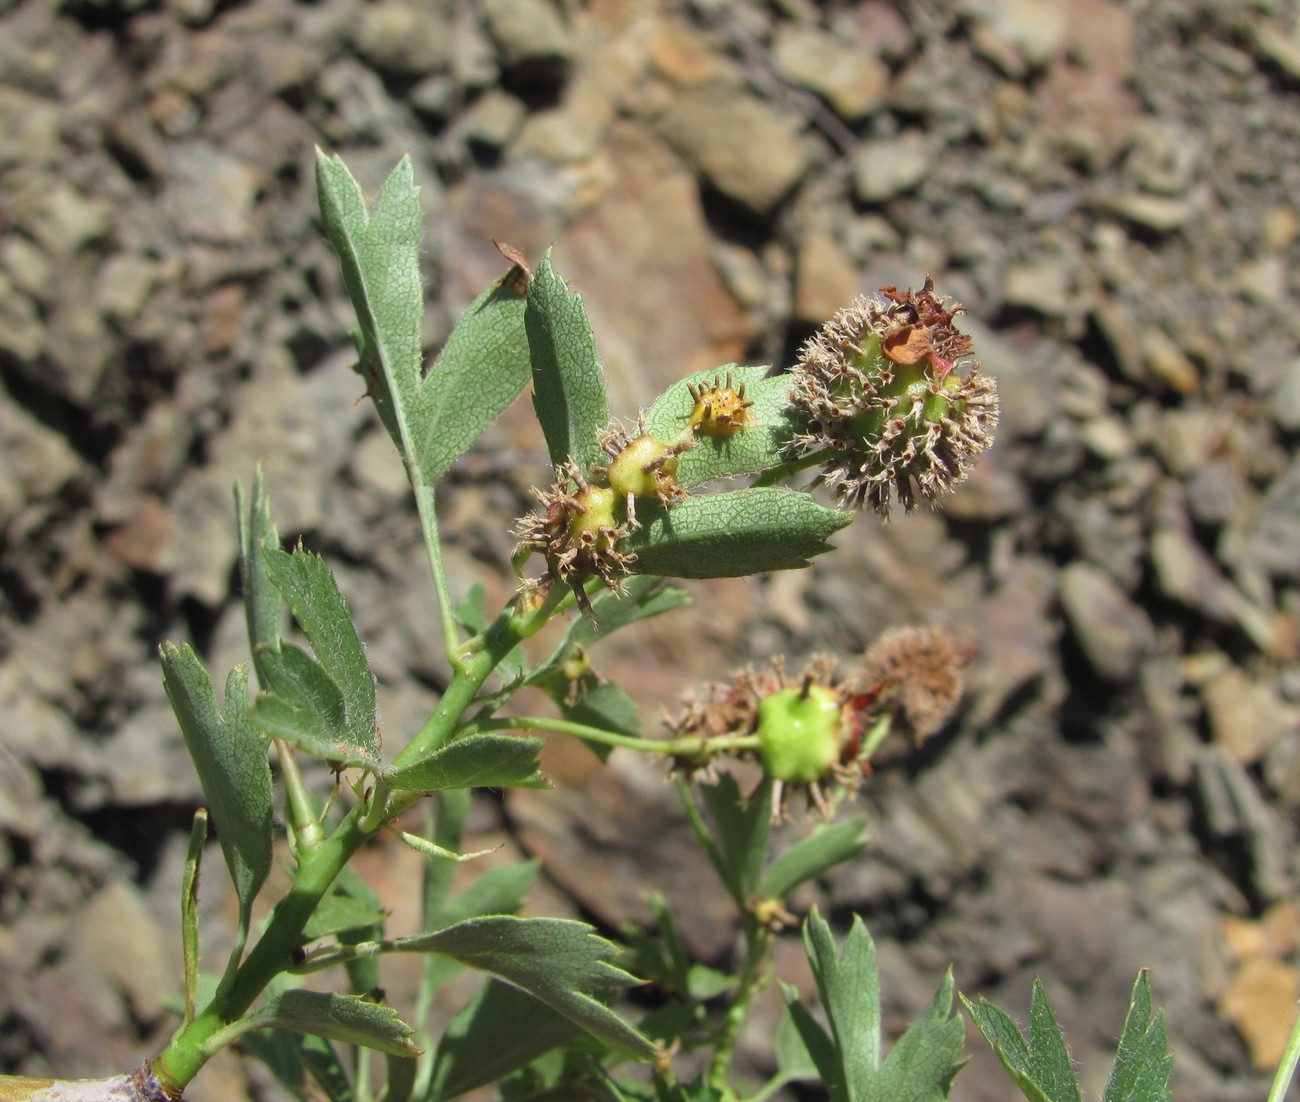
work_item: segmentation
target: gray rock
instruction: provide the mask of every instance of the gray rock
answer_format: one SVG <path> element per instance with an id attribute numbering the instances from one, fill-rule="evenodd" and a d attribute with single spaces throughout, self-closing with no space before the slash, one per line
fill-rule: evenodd
<path id="1" fill-rule="evenodd" d="M 814 26 L 782 23 L 778 28 L 773 48 L 773 64 L 783 77 L 822 96 L 841 117 L 851 121 L 863 118 L 883 102 L 889 79 L 889 70 L 877 57 Z"/>
<path id="2" fill-rule="evenodd" d="M 1259 569 L 1277 578 L 1293 579 L 1300 574 L 1300 456 L 1268 487 L 1253 511 L 1254 515 L 1243 527 L 1234 559 L 1247 566 Z"/>
<path id="3" fill-rule="evenodd" d="M 1288 432 L 1300 432 L 1300 360 L 1296 360 L 1284 374 L 1269 396 L 1268 407 L 1273 420 L 1279 427 Z"/>
<path id="4" fill-rule="evenodd" d="M 450 64 L 451 12 L 445 4 L 431 2 L 411 2 L 407 0 L 381 0 L 366 6 L 360 19 L 356 43 L 358 52 L 379 71 L 403 77 L 422 76 L 446 70 Z"/>
<path id="5" fill-rule="evenodd" d="M 1127 681 L 1135 675 L 1142 660 L 1153 648 L 1155 640 L 1153 625 L 1144 610 L 1130 600 L 1109 575 L 1097 567 L 1081 562 L 1072 562 L 1062 572 L 1060 583 L 1060 601 L 1067 621 L 1093 671 L 1103 680 L 1115 683 Z"/>
<path id="6" fill-rule="evenodd" d="M 501 62 L 507 68 L 567 66 L 572 50 L 573 35 L 555 7 L 546 0 L 484 0 L 481 10 L 489 34 L 496 45 Z"/>
<path id="7" fill-rule="evenodd" d="M 1186 483 L 1189 515 L 1198 523 L 1211 526 L 1219 526 L 1227 523 L 1239 512 L 1249 499 L 1251 491 L 1237 463 L 1228 457 L 1207 460 L 1192 471 Z"/>
<path id="8" fill-rule="evenodd" d="M 257 198 L 265 182 L 258 167 L 230 156 L 204 141 L 177 142 L 169 147 L 169 180 L 162 202 L 184 237 L 209 243 L 232 244 L 242 242 L 254 231 L 253 213 Z"/>
<path id="9" fill-rule="evenodd" d="M 978 49 L 1011 76 L 1023 76 L 1028 70 L 1041 68 L 1051 61 L 1061 49 L 1065 41 L 1068 24 L 1066 8 L 1050 0 L 966 0 L 962 7 L 975 21 L 974 41 Z"/>
<path id="10" fill-rule="evenodd" d="M 757 97 L 707 86 L 688 89 L 675 96 L 657 121 L 671 144 L 719 191 L 760 215 L 768 215 L 802 178 L 810 165 L 797 126 Z"/>
<path id="11" fill-rule="evenodd" d="M 930 171 L 933 154 L 932 142 L 918 131 L 907 131 L 895 137 L 865 143 L 855 154 L 853 160 L 853 179 L 855 196 L 864 203 L 877 204 L 909 191 L 918 186 Z"/>

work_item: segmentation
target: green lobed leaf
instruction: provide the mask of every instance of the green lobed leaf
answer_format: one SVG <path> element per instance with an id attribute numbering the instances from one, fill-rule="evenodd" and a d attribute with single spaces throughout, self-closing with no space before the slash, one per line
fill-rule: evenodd
<path id="1" fill-rule="evenodd" d="M 815 909 L 804 924 L 805 948 L 828 1019 L 849 1102 L 881 1102 L 873 1092 L 880 1064 L 881 1024 L 879 980 L 874 943 L 860 917 L 855 916 L 841 954 L 837 954 L 830 928 Z"/>
<path id="2" fill-rule="evenodd" d="M 533 401 L 553 465 L 559 466 L 572 457 L 584 472 L 608 459 L 598 441 L 609 425 L 603 371 L 582 301 L 552 269 L 549 249 L 528 282 L 525 324 L 531 356 L 531 367 L 534 390 Z"/>
<path id="3" fill-rule="evenodd" d="M 343 278 L 360 326 L 357 339 L 361 371 L 381 419 L 402 456 L 412 463 L 421 459 L 424 436 L 419 427 L 428 425 L 427 393 L 423 391 L 421 330 L 423 291 L 419 268 L 420 208 L 409 155 L 403 158 L 386 180 L 369 214 L 361 188 L 339 156 L 328 156 L 317 149 L 316 182 L 325 231 L 340 260 Z"/>
<path id="4" fill-rule="evenodd" d="M 294 988 L 273 994 L 262 1007 L 237 1022 L 227 1031 L 222 1031 L 223 1041 L 232 1039 L 227 1034 L 241 1035 L 250 1031 L 267 1028 L 285 1029 L 345 1043 L 359 1045 L 392 1055 L 415 1057 L 421 1052 L 410 1040 L 414 1030 L 400 1019 L 392 1007 L 370 1001 L 360 996 L 316 992 Z"/>
<path id="5" fill-rule="evenodd" d="M 419 791 L 438 791 L 457 788 L 496 787 L 549 788 L 550 784 L 539 772 L 538 756 L 542 743 L 540 738 L 491 733 L 467 735 L 445 745 L 427 757 L 384 774 L 385 781 L 395 789 Z"/>
<path id="6" fill-rule="evenodd" d="M 896 1042 L 885 1061 L 874 1089 L 880 1099 L 901 1102 L 940 1102 L 947 1097 L 954 1078 L 963 1065 L 964 1028 L 960 1018 L 952 1015 L 953 977 L 949 969 L 929 1005 Z"/>
<path id="7" fill-rule="evenodd" d="M 962 997 L 963 1004 L 1021 1091 L 1030 1102 L 1080 1102 L 1080 1094 L 1061 1031 L 1052 1013 L 1041 981 L 1035 977 L 1031 995 L 1030 1025 L 1028 1044 L 1012 1019 L 1004 1012 L 982 997 L 977 1005 Z"/>
<path id="8" fill-rule="evenodd" d="M 636 981 L 609 962 L 617 956 L 617 946 L 598 935 L 585 923 L 562 919 L 524 918 L 501 915 L 468 920 L 435 932 L 396 940 L 391 947 L 398 951 L 437 952 L 454 958 L 468 966 L 490 973 L 531 994 L 585 1030 L 615 1048 L 644 1058 L 654 1054 L 654 1045 L 599 1000 L 615 987 Z"/>
<path id="9" fill-rule="evenodd" d="M 1103 1096 L 1103 1102 L 1169 1102 L 1173 1057 L 1168 1051 L 1163 1011 L 1153 1011 L 1148 972 L 1144 969 L 1138 975 L 1133 987 L 1120 1041 Z"/>
<path id="10" fill-rule="evenodd" d="M 239 901 L 242 928 L 246 928 L 252 903 L 270 872 L 272 856 L 273 787 L 267 755 L 268 740 L 247 717 L 249 705 L 245 666 L 237 666 L 226 679 L 224 707 L 218 708 L 211 679 L 191 647 L 165 644 L 161 650 L 164 685 L 200 779 L 204 794 Z"/>
<path id="11" fill-rule="evenodd" d="M 819 828 L 812 834 L 801 839 L 784 852 L 763 874 L 758 890 L 763 897 L 784 899 L 798 886 L 861 854 L 865 847 L 866 816 L 859 814 L 832 825 Z"/>
<path id="12" fill-rule="evenodd" d="M 267 574 L 288 605 L 312 648 L 321 668 L 342 695 L 342 728 L 351 747 L 349 758 L 363 764 L 379 762 L 380 756 L 375 724 L 376 718 L 375 682 L 353 622 L 348 605 L 331 572 L 319 556 L 304 550 L 299 546 L 292 554 L 268 548 L 264 558 Z"/>
<path id="13" fill-rule="evenodd" d="M 483 986 L 472 1000 L 454 1017 L 441 1038 L 435 1056 L 428 1102 L 438 1102 L 456 1097 L 478 1087 L 497 1082 L 514 1071 L 525 1066 L 544 1053 L 578 1035 L 580 1031 L 573 1022 L 518 988 L 493 979 Z"/>
<path id="14" fill-rule="evenodd" d="M 718 479 L 767 470 L 781 462 L 780 448 L 790 437 L 787 415 L 793 378 L 787 374 L 768 377 L 770 366 L 745 366 L 731 364 L 693 374 L 673 384 L 654 402 L 646 416 L 647 431 L 658 440 L 673 441 L 687 428 L 695 403 L 688 388 L 692 385 L 708 388 L 718 383 L 724 385 L 729 372 L 735 389 L 744 386 L 746 399 L 754 403 L 748 412 L 752 423 L 728 437 L 697 436 L 696 446 L 682 455 L 676 474 L 677 483 L 685 489 Z"/>
<path id="15" fill-rule="evenodd" d="M 853 514 L 819 505 L 808 494 L 779 487 L 764 487 L 688 498 L 666 510 L 652 503 L 637 512 L 644 525 L 620 544 L 620 549 L 635 553 L 633 572 L 684 578 L 737 577 L 808 566 L 810 559 L 829 550 L 828 537 L 852 521 Z"/>

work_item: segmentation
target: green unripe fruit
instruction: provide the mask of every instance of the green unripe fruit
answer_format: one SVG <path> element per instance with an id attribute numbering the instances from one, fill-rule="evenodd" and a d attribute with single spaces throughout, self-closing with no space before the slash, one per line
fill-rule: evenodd
<path id="1" fill-rule="evenodd" d="M 615 502 L 619 499 L 613 490 L 596 486 L 588 486 L 573 498 L 575 504 L 569 522 L 569 535 L 576 545 L 593 544 L 603 550 L 610 542 L 608 533 L 617 527 L 614 511 Z"/>
<path id="2" fill-rule="evenodd" d="M 821 779 L 839 759 L 842 745 L 842 701 L 839 694 L 824 685 L 813 685 L 783 689 L 766 697 L 759 705 L 756 733 L 765 770 L 772 778 L 786 782 L 807 783 Z"/>
<path id="3" fill-rule="evenodd" d="M 675 486 L 675 475 L 679 461 L 676 449 L 648 435 L 641 435 L 626 445 L 610 462 L 607 469 L 607 479 L 612 490 L 621 498 L 626 498 L 629 494 L 636 498 L 654 498 L 669 494 Z"/>

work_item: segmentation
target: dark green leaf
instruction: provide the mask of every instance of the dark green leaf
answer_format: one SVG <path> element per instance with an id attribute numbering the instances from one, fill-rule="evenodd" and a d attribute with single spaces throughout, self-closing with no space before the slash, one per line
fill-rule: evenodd
<path id="1" fill-rule="evenodd" d="M 860 815 L 848 818 L 831 826 L 819 828 L 790 847 L 763 873 L 758 893 L 767 898 L 784 899 L 798 886 L 861 854 L 865 846 L 866 817 Z"/>
<path id="2" fill-rule="evenodd" d="M 765 780 L 749 798 L 743 797 L 733 776 L 724 773 L 714 785 L 700 785 L 699 790 L 714 822 L 720 846 L 721 867 L 717 870 L 738 906 L 744 909 L 758 892 L 770 829 L 770 780 Z"/>
<path id="3" fill-rule="evenodd" d="M 375 900 L 352 896 L 335 891 L 327 895 L 309 919 L 302 936 L 304 941 L 313 941 L 330 935 L 352 930 L 372 929 L 383 921 L 384 913 Z"/>
<path id="4" fill-rule="evenodd" d="M 1103 1096 L 1103 1102 L 1167 1102 L 1171 1099 L 1170 1082 L 1174 1057 L 1168 1052 L 1163 1011 L 1153 1011 L 1148 973 L 1144 969 L 1138 975 L 1133 988 L 1121 1038 Z"/>
<path id="5" fill-rule="evenodd" d="M 752 423 L 728 437 L 697 436 L 696 446 L 681 456 L 676 476 L 678 484 L 686 489 L 718 479 L 765 470 L 781 462 L 780 447 L 790 437 L 787 417 L 792 376 L 780 375 L 767 378 L 770 368 L 766 366 L 741 366 L 733 364 L 697 373 L 675 383 L 656 400 L 647 413 L 647 431 L 658 440 L 674 441 L 687 428 L 695 403 L 688 390 L 691 384 L 708 389 L 716 383 L 724 386 L 729 372 L 735 389 L 744 386 L 746 399 L 754 403 L 749 412 Z"/>
<path id="6" fill-rule="evenodd" d="M 402 456 L 413 463 L 422 458 L 421 446 L 429 421 L 427 392 L 423 391 L 421 328 L 423 292 L 419 268 L 420 210 L 410 157 L 404 157 L 388 178 L 375 201 L 373 215 L 368 213 L 361 189 L 341 159 L 317 150 L 316 175 L 319 201 L 326 232 L 340 260 L 344 282 L 359 322 L 358 345 L 361 371 L 381 419 Z"/>
<path id="7" fill-rule="evenodd" d="M 534 390 L 533 402 L 554 465 L 559 466 L 572 457 L 584 472 L 607 459 L 598 438 L 609 426 L 603 372 L 581 297 L 570 292 L 562 279 L 552 270 L 549 249 L 528 282 L 525 322 L 531 355 Z"/>
<path id="8" fill-rule="evenodd" d="M 272 995 L 261 1008 L 242 1019 L 232 1028 L 232 1032 L 241 1035 L 255 1029 L 280 1028 L 313 1035 L 330 1040 L 365 1046 L 388 1054 L 413 1057 L 421 1052 L 411 1041 L 412 1029 L 399 1019 L 394 1008 L 357 996 L 329 994 L 299 989 L 290 989 Z"/>
<path id="9" fill-rule="evenodd" d="M 542 743 L 540 738 L 491 733 L 466 735 L 447 744 L 427 757 L 385 774 L 385 779 L 392 788 L 419 791 L 436 791 L 455 788 L 500 787 L 549 788 L 549 782 L 539 773 L 538 756 Z"/>
<path id="10" fill-rule="evenodd" d="M 952 1016 L 953 979 L 950 968 L 927 1008 L 907 1029 L 894 1045 L 884 1063 L 870 1097 L 901 1102 L 940 1102 L 947 1097 L 953 1080 L 963 1064 L 964 1027 L 960 1018 Z"/>
<path id="11" fill-rule="evenodd" d="M 519 989 L 496 980 L 490 980 L 477 995 L 451 1022 L 443 1035 L 436 1053 L 428 1102 L 442 1102 L 479 1087 L 496 1082 L 553 1048 L 569 1040 L 580 1032 L 573 1022 Z"/>
<path id="12" fill-rule="evenodd" d="M 343 725 L 348 740 L 354 748 L 350 758 L 365 763 L 378 761 L 380 756 L 375 727 L 375 683 L 351 617 L 350 610 L 331 573 L 320 557 L 299 547 L 292 554 L 268 549 L 265 554 L 265 566 L 269 577 L 287 603 L 311 646 L 321 667 L 340 692 L 343 704 Z"/>
<path id="13" fill-rule="evenodd" d="M 977 1005 L 962 997 L 963 1003 L 1009 1073 L 1029 1102 L 1080 1102 L 1080 1094 L 1062 1034 L 1055 1020 L 1040 980 L 1035 977 L 1031 995 L 1030 1027 L 1028 1044 L 1010 1017 L 982 997 Z"/>
<path id="14" fill-rule="evenodd" d="M 845 1082 L 843 1069 L 834 1039 L 799 1000 L 798 990 L 791 985 L 782 983 L 781 990 L 790 1018 L 829 1097 L 832 1102 L 849 1102 L 850 1097 Z"/>
<path id="15" fill-rule="evenodd" d="M 612 1047 L 640 1056 L 652 1055 L 653 1045 L 600 1001 L 615 987 L 635 981 L 609 962 L 617 955 L 617 946 L 595 934 L 588 925 L 570 920 L 492 916 L 463 922 L 436 932 L 397 940 L 392 947 L 400 951 L 435 952 L 455 958 L 465 965 L 493 974 L 526 991 Z"/>
<path id="16" fill-rule="evenodd" d="M 829 927 L 815 909 L 804 924 L 805 948 L 829 1022 L 849 1102 L 884 1102 L 884 1096 L 873 1094 L 880 1062 L 881 1026 L 879 980 L 874 944 L 861 918 L 855 917 L 842 953 L 838 955 Z"/>
<path id="17" fill-rule="evenodd" d="M 241 1052 L 261 1061 L 269 1068 L 277 1080 L 296 1098 L 304 1102 L 316 1102 L 322 1090 L 328 1102 L 352 1102 L 354 1095 L 347 1073 L 330 1044 L 322 1038 L 278 1029 L 269 1029 L 247 1033 L 240 1041 Z M 309 1072 L 319 1086 L 319 1091 L 311 1087 L 307 1078 Z"/>
<path id="18" fill-rule="evenodd" d="M 652 502 L 637 512 L 644 525 L 620 544 L 620 549 L 636 553 L 633 572 L 685 578 L 736 577 L 807 566 L 810 559 L 828 550 L 827 538 L 851 522 L 854 514 L 820 506 L 808 494 L 778 487 L 761 488 L 690 497 L 666 510 Z"/>
<path id="19" fill-rule="evenodd" d="M 518 282 L 508 276 L 497 281 L 465 311 L 430 370 L 422 388 L 429 420 L 422 434 L 421 471 L 425 485 L 432 485 L 461 456 L 525 387 L 532 375 L 528 336 L 524 326 L 525 300 Z"/>
<path id="20" fill-rule="evenodd" d="M 272 735 L 292 742 L 313 753 L 350 763 L 368 763 L 374 760 L 366 748 L 353 748 L 345 724 L 343 697 L 337 686 L 317 661 L 295 644 L 282 643 L 278 650 L 259 652 L 258 665 L 267 690 L 254 704 L 254 716 Z"/>
<path id="21" fill-rule="evenodd" d="M 246 925 L 252 903 L 271 868 L 273 793 L 266 738 L 247 717 L 249 704 L 245 668 L 241 665 L 232 670 L 226 682 L 224 707 L 219 710 L 209 675 L 189 645 L 163 644 L 161 655 L 165 688 L 198 773 L 204 794 L 239 900 L 242 925 Z"/>

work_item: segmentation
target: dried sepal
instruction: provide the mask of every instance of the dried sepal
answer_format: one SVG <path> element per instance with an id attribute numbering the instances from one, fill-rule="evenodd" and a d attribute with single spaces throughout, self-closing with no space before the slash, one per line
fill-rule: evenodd
<path id="1" fill-rule="evenodd" d="M 796 429 L 785 449 L 794 457 L 816 457 L 820 463 L 819 481 L 829 487 L 841 504 L 869 509 L 888 519 L 894 499 L 910 512 L 920 501 L 931 503 L 967 477 L 974 459 L 990 446 L 999 415 L 996 386 L 970 357 L 971 341 L 954 325 L 964 308 L 935 296 L 929 277 L 920 292 L 884 287 L 876 299 L 860 297 L 843 309 L 805 344 L 793 372 L 792 405 Z"/>

